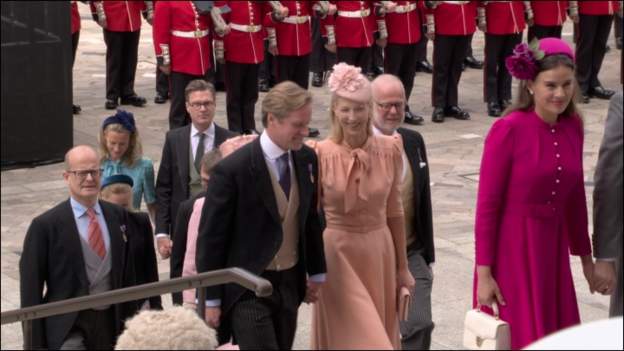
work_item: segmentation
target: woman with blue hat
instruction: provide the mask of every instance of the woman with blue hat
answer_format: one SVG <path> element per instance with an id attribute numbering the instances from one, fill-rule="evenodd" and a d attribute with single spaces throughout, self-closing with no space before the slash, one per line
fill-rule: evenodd
<path id="1" fill-rule="evenodd" d="M 141 198 L 143 197 L 151 218 L 155 219 L 156 205 L 155 182 L 153 162 L 149 159 L 142 156 L 142 146 L 133 114 L 123 110 L 117 110 L 116 114 L 104 119 L 100 133 L 100 150 L 102 158 L 103 177 L 120 174 L 126 175 L 132 178 L 133 182 L 132 190 L 133 194 L 132 207 L 138 210 L 141 204 Z"/>

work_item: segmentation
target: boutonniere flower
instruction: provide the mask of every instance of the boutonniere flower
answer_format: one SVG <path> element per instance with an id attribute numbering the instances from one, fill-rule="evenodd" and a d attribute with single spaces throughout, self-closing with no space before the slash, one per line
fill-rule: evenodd
<path id="1" fill-rule="evenodd" d="M 120 229 L 122 233 L 122 237 L 125 243 L 126 241 L 127 243 L 126 229 L 126 225 L 122 225 L 121 224 Z"/>
<path id="2" fill-rule="evenodd" d="M 308 169 L 310 176 L 310 180 L 313 185 L 315 182 L 313 170 L 313 168 L 312 164 L 308 164 Z"/>

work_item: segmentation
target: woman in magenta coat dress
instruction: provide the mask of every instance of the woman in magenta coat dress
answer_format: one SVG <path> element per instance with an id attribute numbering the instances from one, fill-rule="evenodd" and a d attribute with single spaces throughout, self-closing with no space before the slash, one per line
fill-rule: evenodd
<path id="1" fill-rule="evenodd" d="M 476 246 L 476 264 L 474 306 L 488 306 L 497 301 L 501 318 L 510 324 L 512 349 L 519 349 L 546 335 L 580 322 L 579 313 L 570 265 L 570 254 L 580 256 L 585 276 L 590 283 L 593 266 L 588 229 L 582 162 L 583 140 L 583 123 L 573 100 L 578 90 L 574 75 L 574 54 L 569 45 L 560 39 L 545 38 L 536 46 L 518 45 L 506 64 L 513 76 L 520 79 L 518 99 L 502 118 L 494 123 L 485 141 L 481 166 L 475 228 Z"/>

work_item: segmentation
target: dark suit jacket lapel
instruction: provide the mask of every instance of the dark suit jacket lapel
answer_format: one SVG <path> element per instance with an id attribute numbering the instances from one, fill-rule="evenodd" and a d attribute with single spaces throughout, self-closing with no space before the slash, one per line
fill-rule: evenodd
<path id="1" fill-rule="evenodd" d="M 222 128 L 215 124 L 215 136 L 214 145 L 216 149 L 219 146 L 227 139 L 227 135 L 226 130 Z"/>
<path id="2" fill-rule="evenodd" d="M 420 198 L 420 176 L 421 178 L 420 169 L 420 162 L 422 161 L 420 156 L 421 152 L 420 147 L 414 138 L 400 129 L 397 131 L 402 135 L 404 149 L 408 159 L 412 172 L 414 176 L 413 185 L 413 198 L 415 202 L 414 205 L 416 210 L 418 207 L 418 202 Z"/>
<path id="3" fill-rule="evenodd" d="M 266 208 L 277 223 L 281 223 L 277 206 L 277 204 L 269 172 L 260 143 L 260 138 L 258 138 L 252 142 L 250 147 L 251 153 L 251 165 L 250 167 L 251 177 L 255 180 L 256 184 L 257 193 L 262 199 Z"/>
<path id="4" fill-rule="evenodd" d="M 122 280 L 125 267 L 125 263 L 124 259 L 125 255 L 125 245 L 127 241 L 127 236 L 125 232 L 127 230 L 126 223 L 121 224 L 120 220 L 109 206 L 100 201 L 100 205 L 102 209 L 104 217 L 106 221 L 110 237 L 111 263 L 111 279 L 113 288 L 118 288 L 122 286 Z"/>
<path id="5" fill-rule="evenodd" d="M 312 195 L 312 191 L 310 174 L 313 166 L 310 160 L 306 156 L 302 150 L 292 152 L 293 160 L 299 191 L 300 204 L 298 213 L 301 227 L 305 224 L 305 219 L 307 216 L 307 212 L 309 208 L 310 198 Z"/>
<path id="6" fill-rule="evenodd" d="M 73 270 L 77 273 L 82 285 L 87 288 L 88 293 L 89 282 L 85 268 L 84 257 L 80 240 L 80 235 L 78 231 L 76 222 L 74 218 L 74 214 L 69 200 L 67 200 L 63 206 L 59 215 L 59 229 L 63 231 L 62 233 L 58 233 L 63 237 L 63 242 L 67 251 L 63 253 L 71 257 L 76 257 L 77 259 L 73 260 Z"/>
<path id="7" fill-rule="evenodd" d="M 182 189 L 188 189 L 189 175 L 190 141 L 191 126 L 190 124 L 180 129 L 180 133 L 176 134 L 176 139 L 174 144 L 175 150 L 175 155 L 178 159 L 173 162 L 177 162 L 180 179 L 179 180 L 182 184 Z M 187 194 L 185 194 L 185 198 L 189 197 L 187 192 Z"/>

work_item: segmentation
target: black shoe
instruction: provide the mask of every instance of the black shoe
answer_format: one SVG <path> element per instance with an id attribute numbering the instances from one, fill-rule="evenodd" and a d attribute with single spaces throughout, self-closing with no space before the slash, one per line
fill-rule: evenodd
<path id="1" fill-rule="evenodd" d="M 73 114 L 80 114 L 81 110 L 81 107 L 78 105 L 72 105 L 72 108 Z"/>
<path id="2" fill-rule="evenodd" d="M 105 103 L 105 108 L 109 110 L 117 109 L 118 105 L 117 99 L 113 100 L 111 99 L 107 99 Z"/>
<path id="3" fill-rule="evenodd" d="M 433 112 L 432 115 L 432 119 L 431 117 L 432 122 L 437 123 L 442 123 L 444 122 L 445 116 L 444 109 L 439 107 L 436 107 Z"/>
<path id="4" fill-rule="evenodd" d="M 258 88 L 259 92 L 268 92 L 270 89 L 268 81 L 264 80 L 260 80 L 258 84 Z"/>
<path id="5" fill-rule="evenodd" d="M 409 111 L 405 111 L 405 117 L 404 122 L 411 125 L 422 125 L 424 121 L 424 119 L 422 116 L 415 114 L 408 110 Z"/>
<path id="6" fill-rule="evenodd" d="M 468 67 L 475 69 L 482 69 L 483 67 L 483 62 L 478 60 L 472 56 L 467 56 L 464 60 L 465 65 Z"/>
<path id="7" fill-rule="evenodd" d="M 319 136 L 320 134 L 319 130 L 315 128 L 311 128 L 310 126 L 309 130 L 309 134 L 308 137 L 315 138 Z"/>
<path id="8" fill-rule="evenodd" d="M 500 100 L 499 103 L 501 110 L 503 111 L 509 107 L 512 103 L 511 100 L 503 99 L 505 100 Z"/>
<path id="9" fill-rule="evenodd" d="M 162 94 L 157 93 L 154 99 L 154 102 L 157 104 L 165 104 L 168 99 L 168 97 L 166 96 L 160 95 Z"/>
<path id="10" fill-rule="evenodd" d="M 137 95 L 132 95 L 130 96 L 121 98 L 121 104 L 124 105 L 132 105 L 136 107 L 143 107 L 146 103 L 146 99 Z"/>
<path id="11" fill-rule="evenodd" d="M 502 113 L 501 108 L 501 106 L 496 102 L 489 102 L 487 105 L 488 115 L 491 117 L 500 117 Z"/>
<path id="12" fill-rule="evenodd" d="M 433 68 L 431 64 L 426 60 L 424 60 L 416 63 L 416 72 L 420 72 L 429 73 L 429 74 L 433 73 Z"/>
<path id="13" fill-rule="evenodd" d="M 586 104 L 588 104 L 590 101 L 590 96 L 587 94 L 583 93 L 580 98 L 580 99 L 579 103 Z"/>
<path id="14" fill-rule="evenodd" d="M 453 117 L 460 120 L 467 120 L 471 119 L 469 113 L 463 110 L 457 106 L 449 106 L 451 107 L 447 107 L 444 111 L 445 116 Z"/>
<path id="15" fill-rule="evenodd" d="M 323 85 L 323 74 L 318 72 L 314 72 L 313 74 L 312 81 L 312 86 L 317 87 L 322 87 Z"/>
<path id="16" fill-rule="evenodd" d="M 606 45 L 605 48 L 605 53 L 608 53 L 611 49 L 610 45 Z"/>
<path id="17" fill-rule="evenodd" d="M 590 92 L 590 97 L 595 97 L 601 99 L 609 100 L 615 93 L 613 90 L 606 89 L 601 86 L 596 86 L 598 87 L 594 87 Z"/>

